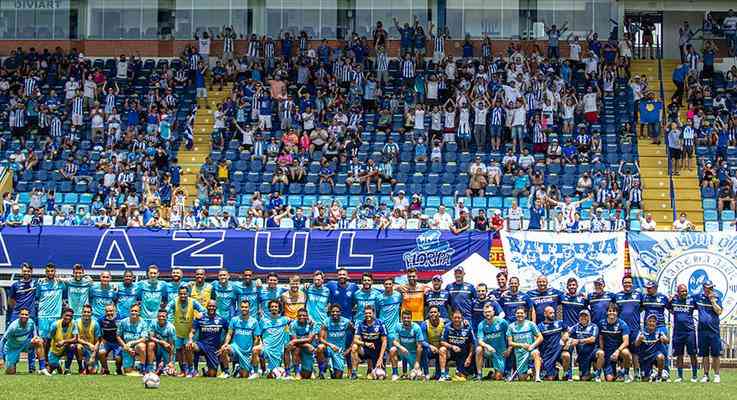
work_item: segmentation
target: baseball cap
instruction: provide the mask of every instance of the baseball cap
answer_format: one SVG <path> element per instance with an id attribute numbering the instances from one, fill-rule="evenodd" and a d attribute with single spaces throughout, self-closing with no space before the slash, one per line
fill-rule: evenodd
<path id="1" fill-rule="evenodd" d="M 657 286 L 656 282 L 650 280 L 646 282 L 645 285 L 646 288 L 653 288 L 657 287 Z"/>
<path id="2" fill-rule="evenodd" d="M 432 277 L 432 279 L 433 281 L 438 280 L 442 281 L 442 279 L 441 275 L 437 275 L 437 274 Z"/>
<path id="3" fill-rule="evenodd" d="M 601 278 L 597 278 L 594 282 L 595 285 L 604 285 L 605 283 L 604 279 L 600 277 Z"/>
<path id="4" fill-rule="evenodd" d="M 463 267 L 460 266 L 454 269 L 456 270 L 454 272 L 456 273 L 461 272 L 459 273 L 463 273 L 465 272 Z"/>
<path id="5" fill-rule="evenodd" d="M 709 281 L 711 280 L 707 280 L 703 282 L 703 287 L 709 288 L 713 288 L 714 286 L 713 282 Z"/>
<path id="6" fill-rule="evenodd" d="M 648 320 L 652 318 L 653 318 L 657 320 L 658 317 L 657 316 L 655 313 L 651 313 L 646 316 L 646 320 Z"/>
<path id="7" fill-rule="evenodd" d="M 586 315 L 590 317 L 590 314 L 589 310 L 584 309 L 579 312 L 579 316 L 582 315 Z"/>

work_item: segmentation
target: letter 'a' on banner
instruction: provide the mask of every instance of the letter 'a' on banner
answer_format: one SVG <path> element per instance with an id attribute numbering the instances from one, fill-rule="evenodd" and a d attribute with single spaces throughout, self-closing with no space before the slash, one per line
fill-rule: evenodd
<path id="1" fill-rule="evenodd" d="M 658 283 L 658 291 L 669 296 L 675 294 L 677 285 L 683 284 L 687 286 L 689 295 L 698 296 L 703 293 L 703 283 L 708 280 L 714 284 L 714 290 L 721 300 L 723 309 L 720 320 L 733 322 L 737 321 L 737 233 L 733 232 L 649 232 L 645 233 L 629 233 L 628 238 L 632 273 L 636 283 L 641 285 L 649 279 Z"/>
<path id="2" fill-rule="evenodd" d="M 509 276 L 517 276 L 520 281 L 520 290 L 529 290 L 536 287 L 536 278 L 542 275 L 548 277 L 549 287 L 565 291 L 567 280 L 572 277 L 578 279 L 580 289 L 585 292 L 593 291 L 593 282 L 600 277 L 604 279 L 608 291 L 621 291 L 621 279 L 624 273 L 625 261 L 625 232 L 589 233 L 584 234 L 529 231 L 501 231 L 501 238 L 504 256 Z"/>

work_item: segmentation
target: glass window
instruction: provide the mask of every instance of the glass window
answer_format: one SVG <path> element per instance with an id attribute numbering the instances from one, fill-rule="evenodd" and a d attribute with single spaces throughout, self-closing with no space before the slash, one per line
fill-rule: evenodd
<path id="1" fill-rule="evenodd" d="M 487 35 L 493 38 L 500 38 L 518 34 L 519 5 L 517 0 L 449 0 L 446 15 L 446 21 L 451 37 L 461 40 L 467 33 L 472 37 L 480 37 Z"/>
<path id="2" fill-rule="evenodd" d="M 174 14 L 175 12 L 174 33 L 175 38 L 180 39 L 191 39 L 194 35 L 192 19 L 193 15 L 192 7 L 193 5 L 193 0 L 176 0 Z"/>
<path id="3" fill-rule="evenodd" d="M 157 39 L 159 34 L 158 19 L 159 7 L 158 0 L 142 0 L 141 17 L 141 37 L 144 39 Z"/>
<path id="4" fill-rule="evenodd" d="M 336 38 L 337 33 L 336 28 L 338 24 L 338 18 L 339 8 L 337 0 L 320 0 L 320 38 L 332 39 Z"/>
<path id="5" fill-rule="evenodd" d="M 195 32 L 200 32 L 209 31 L 212 36 L 218 35 L 224 25 L 229 25 L 229 20 L 230 0 L 210 0 L 206 1 L 194 1 L 194 24 Z"/>
<path id="6" fill-rule="evenodd" d="M 253 11 L 250 7 L 254 7 L 249 3 L 249 0 L 231 0 L 231 19 L 230 24 L 236 34 L 241 35 L 250 34 L 253 28 L 252 26 L 253 20 Z M 249 14 L 250 18 L 251 25 L 249 25 Z"/>
<path id="7" fill-rule="evenodd" d="M 68 38 L 70 0 L 61 0 L 50 2 L 20 2 L 12 0 L 0 0 L 0 38 L 7 39 L 37 39 Z"/>

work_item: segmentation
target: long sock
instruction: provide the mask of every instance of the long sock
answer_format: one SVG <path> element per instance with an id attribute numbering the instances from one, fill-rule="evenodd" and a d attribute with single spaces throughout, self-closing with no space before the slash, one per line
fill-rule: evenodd
<path id="1" fill-rule="evenodd" d="M 322 375 L 325 373 L 326 367 L 325 363 L 323 362 L 318 362 L 318 366 L 319 374 Z"/>
<path id="2" fill-rule="evenodd" d="M 392 367 L 392 374 L 394 375 L 398 375 L 398 367 Z"/>
<path id="3" fill-rule="evenodd" d="M 181 363 L 181 365 L 180 367 L 182 372 L 187 373 L 189 370 L 189 365 L 186 363 Z"/>
<path id="4" fill-rule="evenodd" d="M 295 375 L 296 374 L 301 374 L 301 365 L 298 364 L 294 366 Z"/>
<path id="5" fill-rule="evenodd" d="M 44 359 L 40 359 L 39 362 L 39 368 L 42 369 L 46 369 L 46 360 Z"/>
<path id="6" fill-rule="evenodd" d="M 629 375 L 630 369 L 628 368 L 624 368 L 624 373 L 625 375 Z M 640 374 L 635 374 L 638 375 Z"/>
<path id="7" fill-rule="evenodd" d="M 683 368 L 678 366 L 677 371 L 678 378 L 683 378 Z"/>
<path id="8" fill-rule="evenodd" d="M 698 373 L 698 367 L 694 365 L 692 365 L 691 370 L 692 373 L 692 377 L 696 377 Z"/>
<path id="9" fill-rule="evenodd" d="M 29 372 L 31 372 L 35 370 L 35 362 L 36 356 L 35 351 L 31 351 L 29 352 L 28 353 L 28 366 Z"/>
<path id="10" fill-rule="evenodd" d="M 229 368 L 226 364 L 226 366 L 223 366 L 222 370 L 224 374 L 229 374 Z"/>

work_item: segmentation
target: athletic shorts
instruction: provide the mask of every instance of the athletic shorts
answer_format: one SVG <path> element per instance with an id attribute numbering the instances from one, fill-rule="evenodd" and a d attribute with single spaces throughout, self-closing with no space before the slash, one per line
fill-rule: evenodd
<path id="1" fill-rule="evenodd" d="M 275 348 L 271 348 L 265 347 L 264 348 L 261 354 L 266 363 L 267 371 L 271 371 L 277 367 L 281 366 L 284 352 L 284 346 L 276 346 Z"/>
<path id="2" fill-rule="evenodd" d="M 102 350 L 107 354 L 107 358 L 108 360 L 120 357 L 122 350 L 122 349 L 118 343 L 110 342 L 103 342 L 102 345 Z"/>
<path id="3" fill-rule="evenodd" d="M 541 351 L 542 365 L 542 372 L 544 377 L 548 378 L 553 377 L 557 377 L 558 373 L 556 366 L 557 363 L 562 363 L 562 349 L 552 354 L 543 356 Z"/>
<path id="4" fill-rule="evenodd" d="M 374 348 L 370 349 L 365 346 L 361 346 L 359 349 L 359 353 L 361 360 L 367 361 L 371 361 L 373 366 L 375 366 L 378 360 L 379 354 L 379 348 L 380 344 L 375 344 Z"/>
<path id="5" fill-rule="evenodd" d="M 338 372 L 336 371 L 344 372 L 346 368 L 346 363 L 345 358 L 342 351 L 334 351 L 329 345 L 326 349 L 326 357 L 329 361 L 331 365 L 333 372 Z"/>
<path id="6" fill-rule="evenodd" d="M 18 347 L 14 348 L 9 346 L 7 342 L 3 343 L 2 349 L 4 356 L 4 361 L 6 365 L 6 368 L 14 368 L 19 361 L 22 352 L 29 352 L 33 351 L 31 344 L 31 339 L 28 339 Z"/>
<path id="7" fill-rule="evenodd" d="M 457 372 L 465 375 L 469 375 L 471 371 L 472 373 L 474 368 L 473 363 L 468 367 L 465 366 L 465 362 L 469 355 L 468 350 L 464 349 L 460 352 L 455 352 L 448 348 L 448 360 L 453 360 L 455 363 Z"/>
<path id="8" fill-rule="evenodd" d="M 524 126 L 512 126 L 511 129 L 511 137 L 514 141 L 514 139 L 518 140 L 522 140 L 523 133 L 524 129 Z"/>
<path id="9" fill-rule="evenodd" d="M 579 376 L 590 376 L 591 368 L 594 363 L 597 350 L 595 347 L 592 351 L 587 352 L 583 352 L 578 349 L 576 349 L 579 371 Z"/>
<path id="10" fill-rule="evenodd" d="M 174 343 L 175 347 L 175 351 L 177 351 L 185 347 L 189 340 L 189 338 L 175 336 L 175 340 Z"/>
<path id="11" fill-rule="evenodd" d="M 684 355 L 684 349 L 686 354 L 691 355 L 696 355 L 698 350 L 697 344 L 696 333 L 693 331 L 691 332 L 682 333 L 676 334 L 674 332 L 672 346 L 673 355 L 680 356 Z"/>
<path id="12" fill-rule="evenodd" d="M 502 126 L 500 125 L 491 125 L 490 127 L 491 137 L 501 137 L 502 130 Z"/>
<path id="13" fill-rule="evenodd" d="M 64 351 L 61 355 L 57 355 L 57 354 L 53 352 L 49 352 L 48 357 L 48 362 L 51 367 L 55 368 L 59 366 L 61 358 L 66 357 L 69 361 L 75 358 L 76 347 L 73 345 L 67 345 Z"/>
<path id="14" fill-rule="evenodd" d="M 638 328 L 638 330 L 634 330 L 630 328 L 629 340 L 629 344 L 628 348 L 633 355 L 637 354 L 639 353 L 638 349 L 640 347 L 636 345 L 636 340 L 639 335 L 640 332 Z"/>
<path id="15" fill-rule="evenodd" d="M 170 361 L 170 356 L 169 351 L 168 351 L 162 346 L 157 345 L 156 348 L 155 360 L 157 365 L 161 363 L 167 364 L 170 362 L 174 362 L 173 358 Z"/>
<path id="16" fill-rule="evenodd" d="M 720 356 L 722 348 L 721 341 L 719 334 L 717 333 L 700 331 L 697 335 L 698 339 L 698 350 L 699 356 L 704 357 L 708 356 L 715 357 Z"/>
<path id="17" fill-rule="evenodd" d="M 490 361 L 493 369 L 498 372 L 503 372 L 505 369 L 505 358 L 503 354 L 503 351 L 499 351 L 499 349 L 495 349 L 494 353 L 489 351 L 484 350 L 484 358 Z"/>
<path id="18" fill-rule="evenodd" d="M 408 368 L 413 369 L 416 361 L 417 361 L 417 356 L 416 352 L 408 352 L 405 354 L 399 352 L 399 359 L 407 364 Z"/>
<path id="19" fill-rule="evenodd" d="M 311 352 L 304 348 L 300 348 L 300 362 L 301 370 L 305 372 L 312 371 L 315 363 L 314 356 L 313 352 Z"/>
<path id="20" fill-rule="evenodd" d="M 39 336 L 47 340 L 51 338 L 51 327 L 53 323 L 57 320 L 57 318 L 49 317 L 39 317 L 38 322 L 38 328 Z"/>
<path id="21" fill-rule="evenodd" d="M 207 366 L 209 370 L 218 370 L 219 366 L 219 358 L 216 353 L 218 349 L 209 347 L 208 345 L 200 341 L 197 341 L 196 344 L 200 354 L 204 356 L 206 361 Z"/>
<path id="22" fill-rule="evenodd" d="M 648 378 L 652 375 L 653 368 L 656 364 L 658 355 L 666 356 L 661 352 L 659 351 L 654 354 L 650 355 L 647 357 L 640 356 L 640 362 L 639 360 L 641 371 L 642 377 Z"/>
<path id="23" fill-rule="evenodd" d="M 230 353 L 233 358 L 235 363 L 239 365 L 242 371 L 251 372 L 253 371 L 252 364 L 253 347 L 247 351 L 235 343 L 231 343 L 230 346 L 231 350 Z"/>

